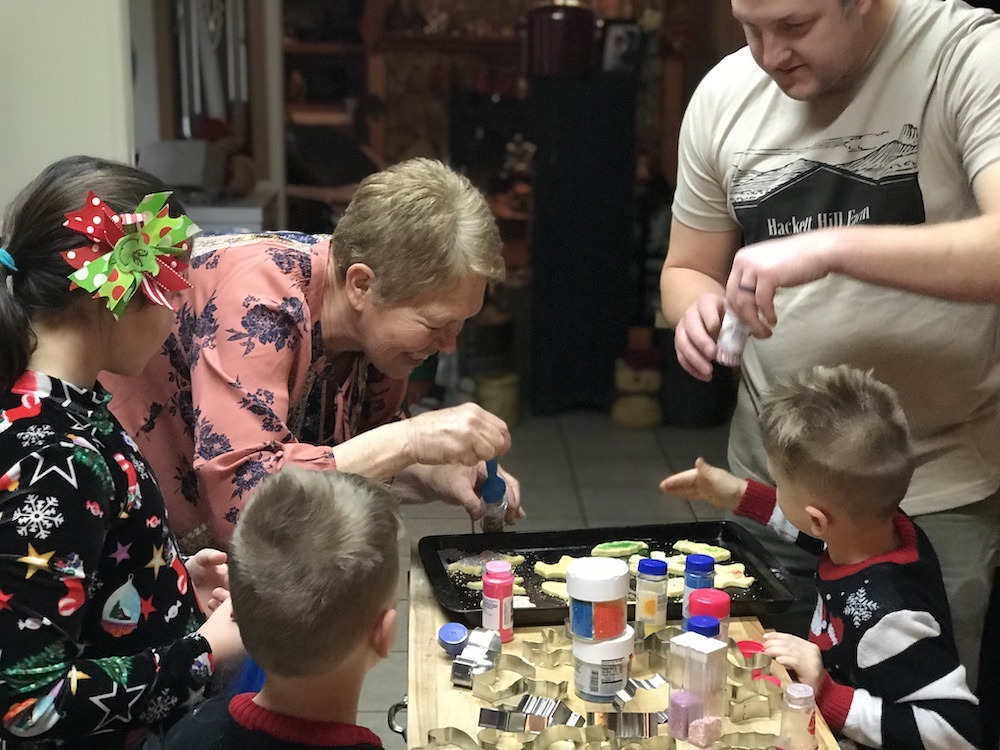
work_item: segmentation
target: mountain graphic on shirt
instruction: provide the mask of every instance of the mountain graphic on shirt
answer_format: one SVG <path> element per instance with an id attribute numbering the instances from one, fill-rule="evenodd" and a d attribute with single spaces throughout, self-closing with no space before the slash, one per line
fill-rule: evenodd
<path id="1" fill-rule="evenodd" d="M 745 243 L 749 243 L 812 230 L 862 224 L 916 224 L 925 221 L 923 200 L 918 181 L 918 128 L 906 124 L 896 137 L 886 140 L 885 133 L 850 136 L 820 141 L 804 150 L 776 149 L 742 152 L 743 161 L 759 164 L 762 158 L 774 165 L 786 156 L 785 163 L 767 170 L 736 168 L 730 191 L 733 210 L 743 229 Z M 803 152 L 809 153 L 811 158 L 802 157 Z"/>

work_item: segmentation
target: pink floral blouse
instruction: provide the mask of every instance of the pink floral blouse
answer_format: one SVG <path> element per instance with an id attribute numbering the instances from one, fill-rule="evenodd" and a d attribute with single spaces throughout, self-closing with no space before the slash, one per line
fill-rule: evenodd
<path id="1" fill-rule="evenodd" d="M 140 375 L 131 379 L 105 374 L 101 381 L 113 394 L 111 410 L 134 437 L 155 472 L 170 514 L 170 523 L 186 552 L 210 545 L 227 548 L 239 512 L 255 485 L 287 463 L 319 470 L 337 468 L 334 446 L 367 429 L 400 419 L 406 382 L 387 378 L 358 353 L 346 367 L 339 361 L 340 382 L 334 382 L 333 369 L 324 350 L 320 319 L 329 257 L 329 236 L 277 233 L 254 235 L 224 235 L 197 239 L 190 269 L 191 289 L 182 293 L 175 330 Z"/>

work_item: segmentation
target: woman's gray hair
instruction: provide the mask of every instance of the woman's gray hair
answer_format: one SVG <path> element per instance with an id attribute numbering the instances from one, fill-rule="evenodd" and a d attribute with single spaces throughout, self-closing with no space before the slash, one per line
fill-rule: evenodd
<path id="1" fill-rule="evenodd" d="M 344 280 L 348 267 L 358 263 L 367 265 L 375 272 L 377 296 L 381 302 L 391 303 L 414 298 L 431 291 L 448 289 L 470 275 L 501 281 L 505 274 L 501 240 L 494 218 L 483 196 L 467 179 L 434 160 L 418 158 L 406 161 L 369 176 L 360 185 L 333 234 L 332 251 L 338 279 Z"/>

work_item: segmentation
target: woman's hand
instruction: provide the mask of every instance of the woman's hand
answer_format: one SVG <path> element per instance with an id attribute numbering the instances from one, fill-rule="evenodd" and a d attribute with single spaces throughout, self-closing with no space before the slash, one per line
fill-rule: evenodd
<path id="1" fill-rule="evenodd" d="M 427 412 L 403 421 L 407 428 L 406 438 L 407 452 L 413 463 L 430 465 L 461 464 L 467 467 L 474 467 L 481 462 L 504 454 L 510 448 L 511 440 L 509 431 L 505 422 L 476 404 L 468 403 L 453 407 Z"/>
<path id="2" fill-rule="evenodd" d="M 199 602 L 207 613 L 213 612 L 225 598 L 228 598 L 229 582 L 227 560 L 227 554 L 217 549 L 206 548 L 199 551 L 185 561 L 185 565 L 197 595 Z M 220 590 L 226 592 L 223 599 L 216 593 Z"/>
<path id="3" fill-rule="evenodd" d="M 487 475 L 484 461 L 475 466 L 447 465 L 442 466 L 414 465 L 399 473 L 393 482 L 392 489 L 402 503 L 422 503 L 440 500 L 447 504 L 462 506 L 473 520 L 478 520 L 482 515 L 482 500 L 479 494 L 480 487 Z M 506 523 L 511 526 L 527 515 L 521 505 L 519 481 L 498 466 L 498 475 L 505 481 L 507 504 Z"/>
<path id="4" fill-rule="evenodd" d="M 736 510 L 747 486 L 747 480 L 739 478 L 729 472 L 711 465 L 699 457 L 696 460 L 694 468 L 669 476 L 660 483 L 660 488 L 664 493 L 676 495 L 687 500 L 701 501 L 725 510 Z"/>

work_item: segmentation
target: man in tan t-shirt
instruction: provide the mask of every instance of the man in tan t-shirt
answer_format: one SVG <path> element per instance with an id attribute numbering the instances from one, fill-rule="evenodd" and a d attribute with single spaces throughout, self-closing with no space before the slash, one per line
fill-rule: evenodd
<path id="1" fill-rule="evenodd" d="M 985 611 L 1000 553 L 1000 251 L 1000 70 L 994 53 L 1000 46 L 1000 17 L 947 0 L 732 0 L 733 14 L 744 28 L 749 45 L 720 62 L 703 80 L 685 113 L 669 250 L 660 282 L 664 313 L 674 327 L 677 357 L 689 374 L 709 379 L 722 315 L 730 308 L 751 328 L 730 439 L 731 470 L 770 482 L 756 418 L 758 400 L 777 376 L 818 364 L 866 368 L 897 390 L 912 429 L 919 465 L 903 508 L 922 526 L 938 552 L 952 609 L 960 654 L 974 686 Z"/>

